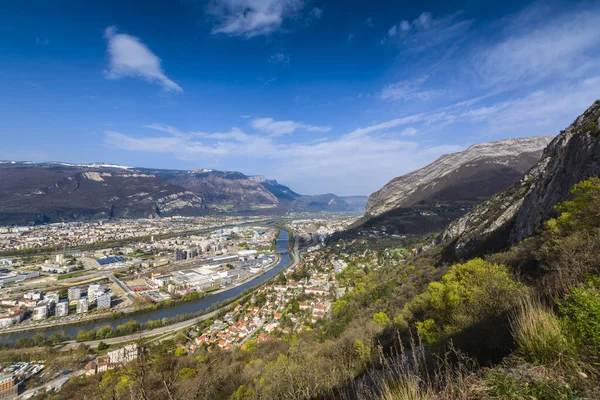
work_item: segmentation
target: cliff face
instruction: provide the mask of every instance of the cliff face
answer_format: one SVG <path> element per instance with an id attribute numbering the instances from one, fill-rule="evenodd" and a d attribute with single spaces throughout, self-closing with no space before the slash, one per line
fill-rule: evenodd
<path id="1" fill-rule="evenodd" d="M 203 198 L 213 208 L 225 211 L 238 211 L 264 207 L 273 208 L 277 206 L 278 200 L 276 196 L 262 186 L 259 179 L 236 172 L 227 172 L 211 170 L 199 170 L 195 171 L 179 171 L 157 172 L 157 176 L 169 182 L 185 188 Z"/>
<path id="2" fill-rule="evenodd" d="M 410 207 L 421 202 L 452 202 L 464 200 L 477 201 L 487 198 L 512 184 L 520 178 L 522 174 L 538 161 L 542 151 L 550 143 L 551 137 L 531 137 L 529 138 L 512 139 L 474 145 L 464 151 L 443 156 L 421 169 L 394 179 L 369 197 L 366 208 L 367 216 L 377 216 L 394 209 Z"/>
<path id="3" fill-rule="evenodd" d="M 458 257 L 462 258 L 500 249 L 517 243 L 531 235 L 540 228 L 543 222 L 554 214 L 554 206 L 567 199 L 573 185 L 591 176 L 598 176 L 600 172 L 600 101 L 596 101 L 592 106 L 576 119 L 574 123 L 555 137 L 544 151 L 539 161 L 515 184 L 475 207 L 469 212 L 449 225 L 438 237 L 437 242 L 444 244 Z"/>

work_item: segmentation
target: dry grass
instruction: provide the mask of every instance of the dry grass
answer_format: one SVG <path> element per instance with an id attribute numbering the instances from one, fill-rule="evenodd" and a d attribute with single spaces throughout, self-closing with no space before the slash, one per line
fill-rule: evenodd
<path id="1" fill-rule="evenodd" d="M 517 351 L 529 362 L 540 365 L 553 366 L 572 367 L 575 355 L 574 346 L 563 331 L 558 317 L 538 299 L 524 298 L 511 317 L 511 329 L 517 345 Z"/>

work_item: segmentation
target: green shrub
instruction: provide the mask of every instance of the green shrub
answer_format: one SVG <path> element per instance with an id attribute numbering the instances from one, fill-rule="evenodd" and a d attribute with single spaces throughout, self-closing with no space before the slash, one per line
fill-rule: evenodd
<path id="1" fill-rule="evenodd" d="M 600 348 L 600 279 L 589 279 L 587 286 L 573 288 L 563 301 L 559 302 L 559 309 L 562 316 L 561 321 L 564 328 L 574 339 L 580 348 L 586 352 L 591 352 L 597 356 Z"/>
<path id="2" fill-rule="evenodd" d="M 378 312 L 373 315 L 373 322 L 383 325 L 389 324 L 390 320 L 386 313 L 382 311 L 383 312 Z"/>
<path id="3" fill-rule="evenodd" d="M 454 333 L 492 316 L 500 315 L 510 309 L 526 291 L 525 285 L 513 279 L 507 267 L 500 264 L 493 264 L 477 258 L 462 264 L 457 264 L 451 267 L 448 273 L 442 277 L 442 282 L 431 282 L 428 287 L 428 296 L 419 297 L 419 303 L 426 299 L 427 305 L 424 312 L 426 319 L 417 325 L 420 334 L 430 343 L 434 343 L 445 338 Z"/>

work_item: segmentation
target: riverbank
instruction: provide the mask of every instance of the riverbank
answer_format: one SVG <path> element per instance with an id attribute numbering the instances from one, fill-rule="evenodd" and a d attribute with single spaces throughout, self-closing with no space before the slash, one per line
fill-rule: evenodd
<path id="1" fill-rule="evenodd" d="M 215 311 L 215 306 L 220 310 L 223 303 L 231 303 L 245 296 L 257 287 L 275 276 L 283 270 L 297 264 L 298 257 L 297 249 L 294 262 L 288 254 L 281 254 L 279 263 L 259 277 L 233 288 L 229 288 L 220 293 L 212 294 L 201 299 L 190 301 L 172 306 L 133 315 L 120 316 L 116 318 L 111 318 L 98 321 L 86 321 L 75 325 L 53 326 L 43 331 L 46 336 L 57 334 L 61 336 L 74 338 L 81 334 L 99 330 L 101 328 L 110 327 L 114 329 L 129 323 L 147 326 L 149 321 L 161 321 L 175 318 L 181 316 L 197 314 L 191 318 L 177 323 L 186 323 L 193 324 L 192 319 L 201 317 L 208 313 Z M 21 331 L 9 333 L 0 333 L 0 341 L 13 346 L 19 338 L 30 338 L 31 333 Z M 288 250 L 288 231 L 281 230 L 277 244 L 277 251 Z M 155 329 L 162 329 L 176 324 L 171 323 Z M 138 337 L 141 332 L 146 332 L 141 330 L 135 333 Z"/>
<path id="2" fill-rule="evenodd" d="M 74 321 L 65 321 L 58 322 L 50 321 L 46 323 L 38 324 L 30 326 L 17 326 L 8 328 L 0 329 L 0 338 L 5 334 L 24 332 L 39 331 L 43 332 L 47 330 L 62 326 L 74 326 L 92 323 L 100 323 L 103 321 L 130 316 L 132 317 L 136 315 L 171 307 L 201 299 L 228 291 L 251 282 L 261 277 L 281 262 L 281 256 L 277 252 L 277 258 L 269 267 L 259 274 L 254 275 L 233 285 L 212 291 L 200 293 L 201 297 L 189 300 L 169 300 L 149 306 L 129 311 L 118 311 L 93 315 L 83 316 L 80 320 Z"/>

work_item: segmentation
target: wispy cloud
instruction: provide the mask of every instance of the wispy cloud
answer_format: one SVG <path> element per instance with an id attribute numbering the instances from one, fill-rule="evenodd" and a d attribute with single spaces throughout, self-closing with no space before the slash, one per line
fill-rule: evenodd
<path id="1" fill-rule="evenodd" d="M 302 143 L 279 143 L 277 137 L 246 133 L 238 128 L 233 128 L 223 133 L 184 132 L 171 126 L 160 124 L 152 124 L 148 127 L 168 134 L 160 137 L 148 136 L 136 137 L 113 130 L 105 131 L 105 143 L 112 147 L 132 151 L 171 155 L 179 159 L 193 161 L 203 156 L 203 161 L 237 158 L 250 159 L 270 159 L 269 165 L 277 165 L 277 178 L 294 182 L 295 188 L 310 193 L 335 191 L 340 194 L 367 193 L 377 188 L 399 173 L 403 173 L 423 165 L 423 162 L 431 161 L 447 151 L 463 149 L 462 145 L 446 146 L 424 146 L 412 141 L 402 140 L 394 136 L 346 135 L 336 138 L 323 138 L 319 140 Z M 353 180 L 342 179 L 352 175 Z M 398 159 L 403 161 L 400 165 Z"/>
<path id="2" fill-rule="evenodd" d="M 311 10 L 310 15 L 311 17 L 317 20 L 319 20 L 321 19 L 323 14 L 323 10 L 322 9 L 318 7 L 315 7 Z"/>
<path id="3" fill-rule="evenodd" d="M 217 21 L 217 25 L 212 31 L 213 34 L 225 34 L 233 36 L 244 36 L 249 38 L 261 35 L 267 35 L 280 30 L 285 19 L 295 16 L 298 12 L 304 8 L 304 0 L 213 0 L 209 5 L 207 10 L 209 14 L 215 17 Z M 320 18 L 322 10 L 315 8 L 311 11 Z"/>
<path id="4" fill-rule="evenodd" d="M 161 60 L 143 43 L 136 37 L 130 35 L 117 33 L 117 29 L 113 26 L 105 29 L 104 35 L 107 41 L 107 50 L 109 58 L 109 67 L 105 72 L 105 77 L 112 80 L 127 77 L 140 78 L 152 83 L 160 84 L 167 91 L 175 93 L 182 93 L 183 89 L 176 83 L 167 77 L 161 67 Z"/>
<path id="5" fill-rule="evenodd" d="M 282 52 L 279 52 L 272 54 L 269 59 L 269 62 L 272 63 L 278 64 L 287 65 L 290 63 L 290 56 Z"/>
<path id="6" fill-rule="evenodd" d="M 474 65 L 483 85 L 521 85 L 525 82 L 532 83 L 558 76 L 562 79 L 592 70 L 597 70 L 600 64 L 600 7 L 587 8 L 583 10 L 576 8 L 565 12 L 547 13 L 537 5 L 505 20 L 504 35 L 498 43 L 487 44 L 468 61 Z"/>
<path id="7" fill-rule="evenodd" d="M 435 89 L 423 89 L 423 85 L 429 80 L 429 75 L 425 75 L 408 80 L 399 81 L 388 85 L 384 87 L 381 93 L 381 97 L 383 100 L 392 101 L 402 100 L 406 101 L 415 99 L 420 100 L 428 100 L 437 96 L 443 93 L 443 90 Z"/>
<path id="8" fill-rule="evenodd" d="M 45 46 L 49 44 L 49 40 L 47 38 L 43 38 L 37 37 L 36 40 L 36 44 L 41 46 Z"/>
<path id="9" fill-rule="evenodd" d="M 290 120 L 282 121 L 278 121 L 271 118 L 258 118 L 251 121 L 251 126 L 255 129 L 269 134 L 273 136 L 279 136 L 292 133 L 299 129 L 311 132 L 327 132 L 331 130 L 331 126 L 316 126 Z"/>
<path id="10" fill-rule="evenodd" d="M 428 12 L 423 12 L 411 22 L 407 20 L 403 20 L 389 28 L 386 35 L 381 42 L 384 43 L 388 40 L 392 40 L 403 48 L 404 50 L 416 52 L 421 52 L 431 48 L 456 39 L 466 33 L 474 21 L 469 19 L 461 19 L 462 13 L 458 12 L 453 14 L 438 18 L 434 18 L 432 14 Z"/>

